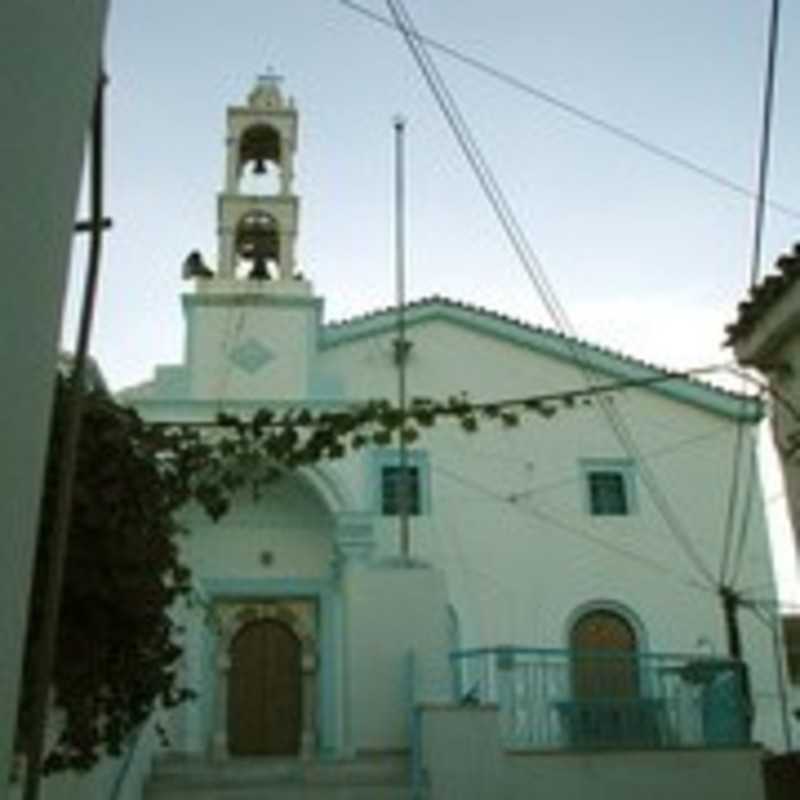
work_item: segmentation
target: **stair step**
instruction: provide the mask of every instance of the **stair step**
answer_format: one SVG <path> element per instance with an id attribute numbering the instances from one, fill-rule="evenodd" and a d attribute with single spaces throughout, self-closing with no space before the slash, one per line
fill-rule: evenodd
<path id="1" fill-rule="evenodd" d="M 198 758 L 167 758 L 158 763 L 145 791 L 144 800 L 269 800 L 405 800 L 409 797 L 408 760 L 405 756 L 380 756 L 338 761 L 326 761 L 277 758 L 237 758 L 222 762 L 214 762 Z"/>
<path id="2" fill-rule="evenodd" d="M 406 786 L 331 786 L 273 785 L 257 787 L 245 787 L 221 789 L 212 787 L 172 789 L 156 788 L 148 788 L 144 794 L 145 800 L 409 800 L 411 790 Z"/>

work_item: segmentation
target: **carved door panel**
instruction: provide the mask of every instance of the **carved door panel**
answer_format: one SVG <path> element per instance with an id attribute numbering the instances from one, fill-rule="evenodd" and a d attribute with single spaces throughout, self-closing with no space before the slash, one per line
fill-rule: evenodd
<path id="1" fill-rule="evenodd" d="M 274 620 L 261 620 L 247 625 L 237 634 L 232 643 L 229 691 L 228 732 L 229 749 L 232 755 L 295 755 L 299 752 L 301 723 L 301 652 L 300 643 L 292 631 L 282 623 Z"/>

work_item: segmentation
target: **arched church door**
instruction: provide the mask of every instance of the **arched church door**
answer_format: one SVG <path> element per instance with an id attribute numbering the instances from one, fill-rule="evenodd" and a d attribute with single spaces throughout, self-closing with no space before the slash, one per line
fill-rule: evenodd
<path id="1" fill-rule="evenodd" d="M 583 700 L 610 700 L 635 698 L 639 692 L 636 634 L 632 627 L 620 614 L 603 609 L 585 613 L 574 625 L 571 636 L 571 647 L 573 654 L 573 687 L 575 698 Z"/>
<path id="2" fill-rule="evenodd" d="M 584 747 L 656 746 L 663 739 L 662 711 L 657 700 L 645 698 L 641 690 L 637 635 L 631 624 L 621 615 L 605 608 L 585 613 L 575 624 L 571 633 L 573 699 L 563 705 L 565 731 L 573 745 Z"/>
<path id="3" fill-rule="evenodd" d="M 242 628 L 231 643 L 231 659 L 228 718 L 228 742 L 231 755 L 295 755 L 299 752 L 301 725 L 301 648 L 299 640 L 287 626 L 275 620 L 260 620 Z"/>

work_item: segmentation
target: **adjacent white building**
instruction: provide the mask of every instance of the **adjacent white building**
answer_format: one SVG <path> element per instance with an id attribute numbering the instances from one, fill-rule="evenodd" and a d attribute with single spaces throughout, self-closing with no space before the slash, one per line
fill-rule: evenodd
<path id="1" fill-rule="evenodd" d="M 559 401 L 553 417 L 525 412 L 517 428 L 486 421 L 471 435 L 449 421 L 425 431 L 407 452 L 412 563 L 398 559 L 398 449 L 374 446 L 286 475 L 256 499 L 246 493 L 218 524 L 189 509 L 186 555 L 194 571 L 198 603 L 187 613 L 186 677 L 200 698 L 177 712 L 172 746 L 179 752 L 217 756 L 288 754 L 341 758 L 367 752 L 402 750 L 419 743 L 408 723 L 412 698 L 429 704 L 421 720 L 428 761 L 449 722 L 435 715 L 444 708 L 471 718 L 488 703 L 499 704 L 499 746 L 519 752 L 682 748 L 745 744 L 748 728 L 735 689 L 739 673 L 728 663 L 725 621 L 716 585 L 725 544 L 735 439 L 741 428 L 746 453 L 752 453 L 761 410 L 755 403 L 707 384 L 476 306 L 438 297 L 412 303 L 405 313 L 410 351 L 405 363 L 409 395 L 442 399 L 465 392 L 474 402 L 556 395 L 607 384 L 627 385 L 590 403 Z M 218 200 L 219 254 L 214 270 L 194 256 L 186 267 L 192 283 L 182 298 L 186 327 L 184 362 L 157 368 L 153 380 L 122 394 L 148 420 L 210 423 L 221 410 L 247 416 L 260 408 L 337 408 L 373 398 L 397 398 L 397 310 L 384 308 L 344 322 L 326 323 L 323 302 L 294 260 L 301 204 L 292 187 L 299 115 L 274 78 L 261 78 L 243 106 L 228 109 L 226 182 Z M 783 736 L 771 633 L 743 607 L 737 615 L 750 674 L 754 740 L 780 749 Z M 756 460 L 748 457 L 734 523 L 738 588 L 775 594 Z M 251 193 L 251 173 L 263 176 L 267 190 Z M 434 780 L 441 764 L 426 763 Z"/>
<path id="2" fill-rule="evenodd" d="M 0 132 L 0 167 L 3 177 L 0 193 L 0 246 L 13 265 L 0 272 L 0 359 L 6 388 L 0 420 L 0 612 L 0 639 L 4 643 L 0 660 L 0 777 L 10 772 L 34 558 L 62 311 L 84 150 L 96 88 L 108 1 L 96 0 L 70 5 L 54 5 L 43 0 L 10 0 L 0 5 L 0 114 L 6 123 Z M 8 783 L 0 778 L 0 800 L 8 798 Z"/>

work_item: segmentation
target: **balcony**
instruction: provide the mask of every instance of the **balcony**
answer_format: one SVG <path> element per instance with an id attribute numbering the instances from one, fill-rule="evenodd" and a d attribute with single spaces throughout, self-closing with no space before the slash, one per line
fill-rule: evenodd
<path id="1" fill-rule="evenodd" d="M 698 747 L 740 747 L 750 742 L 743 664 L 732 660 L 693 655 L 636 653 L 605 651 L 582 652 L 532 648 L 500 647 L 459 651 L 450 655 L 456 698 L 461 704 L 497 704 L 500 712 L 501 736 L 505 747 L 550 750 L 579 749 L 652 749 Z"/>

